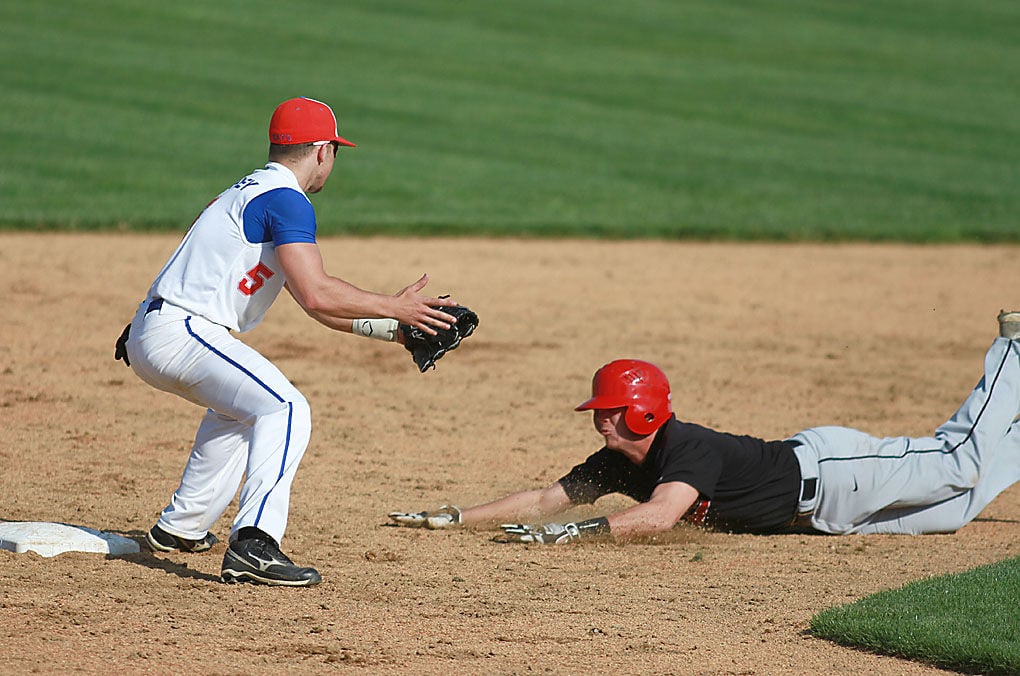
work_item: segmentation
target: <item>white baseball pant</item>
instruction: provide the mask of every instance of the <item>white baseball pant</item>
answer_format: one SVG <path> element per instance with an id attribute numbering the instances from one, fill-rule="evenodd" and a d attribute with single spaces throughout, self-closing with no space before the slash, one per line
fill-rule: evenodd
<path id="1" fill-rule="evenodd" d="M 179 486 L 159 518 L 158 525 L 169 533 L 188 539 L 201 539 L 230 504 L 244 475 L 237 514 L 230 534 L 245 526 L 257 527 L 280 542 L 287 526 L 291 484 L 311 436 L 311 415 L 306 399 L 269 360 L 231 335 L 228 329 L 166 302 L 158 309 L 149 311 L 149 302 L 142 302 L 133 320 L 127 347 L 131 367 L 141 379 L 156 388 L 176 395 L 209 409 L 201 422 Z"/>
<path id="2" fill-rule="evenodd" d="M 911 534 L 953 532 L 973 520 L 997 495 L 1020 479 L 1020 423 L 1015 422 L 1020 412 L 1020 342 L 997 337 L 985 357 L 983 377 L 957 412 L 930 437 L 915 438 L 905 437 L 878 438 L 843 426 L 806 429 L 792 437 L 805 477 L 818 476 L 818 490 L 810 520 L 813 528 L 830 533 L 890 533 Z"/>

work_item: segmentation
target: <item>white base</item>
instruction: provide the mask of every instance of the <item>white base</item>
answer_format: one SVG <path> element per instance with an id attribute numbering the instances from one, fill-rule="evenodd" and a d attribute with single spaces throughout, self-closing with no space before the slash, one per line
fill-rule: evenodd
<path id="1" fill-rule="evenodd" d="M 139 552 L 139 545 L 131 539 L 85 527 L 45 522 L 0 522 L 0 549 L 21 553 L 28 551 L 33 551 L 44 557 L 51 557 L 67 551 L 76 551 L 107 554 L 114 556 Z"/>

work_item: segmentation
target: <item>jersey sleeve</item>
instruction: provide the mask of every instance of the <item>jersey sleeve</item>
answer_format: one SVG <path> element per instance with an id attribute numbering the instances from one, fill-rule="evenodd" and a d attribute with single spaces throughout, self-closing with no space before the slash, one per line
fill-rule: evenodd
<path id="1" fill-rule="evenodd" d="M 258 243 L 272 242 L 276 246 L 291 243 L 316 243 L 316 222 L 314 209 L 306 196 L 291 188 L 276 188 L 256 197 L 246 206 L 243 217 L 243 223 L 245 235 L 249 242 Z"/>
<path id="2" fill-rule="evenodd" d="M 558 481 L 573 504 L 591 504 L 604 495 L 622 491 L 624 478 L 628 472 L 628 461 L 620 454 L 604 448 L 587 458 L 585 462 L 576 466 Z"/>

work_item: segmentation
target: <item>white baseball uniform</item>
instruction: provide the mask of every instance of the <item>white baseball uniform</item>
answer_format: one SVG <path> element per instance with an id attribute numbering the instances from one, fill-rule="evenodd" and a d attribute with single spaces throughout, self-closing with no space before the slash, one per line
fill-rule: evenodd
<path id="1" fill-rule="evenodd" d="M 1020 413 L 1020 342 L 997 337 L 985 357 L 984 376 L 957 412 L 930 437 L 917 438 L 903 437 L 879 438 L 845 427 L 822 427 L 805 430 L 793 436 L 803 479 L 818 478 L 816 495 L 799 509 L 809 513 L 812 526 L 828 533 L 894 533 L 909 534 L 953 532 L 972 520 L 1001 492 L 1020 479 L 1020 423 L 1015 421 Z"/>
<path id="2" fill-rule="evenodd" d="M 294 175 L 285 165 L 271 162 L 225 190 L 202 212 L 155 280 L 133 319 L 127 346 L 131 367 L 144 382 L 207 408 L 178 488 L 157 523 L 166 532 L 191 540 L 201 539 L 229 505 L 246 474 L 231 534 L 243 527 L 255 526 L 280 541 L 286 529 L 291 483 L 311 436 L 310 408 L 304 397 L 273 364 L 255 350 L 233 337 L 231 331 L 245 332 L 258 324 L 287 281 L 276 257 L 275 246 L 295 242 L 315 242 L 316 221 L 313 208 Z"/>

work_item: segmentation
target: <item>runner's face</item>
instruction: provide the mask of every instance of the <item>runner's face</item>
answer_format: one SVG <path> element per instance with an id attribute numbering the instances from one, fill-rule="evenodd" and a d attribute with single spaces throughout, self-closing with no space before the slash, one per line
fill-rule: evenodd
<path id="1" fill-rule="evenodd" d="M 593 410 L 593 420 L 596 430 L 604 437 L 606 448 L 620 453 L 633 463 L 639 465 L 645 460 L 651 444 L 654 439 L 654 435 L 637 435 L 628 428 L 625 421 L 625 408 Z"/>
<path id="2" fill-rule="evenodd" d="M 609 409 L 594 409 L 593 414 L 593 420 L 595 428 L 605 439 L 606 446 L 612 450 L 621 450 L 621 443 L 631 440 L 635 437 L 626 426 L 624 419 L 625 409 L 624 407 Z"/>

